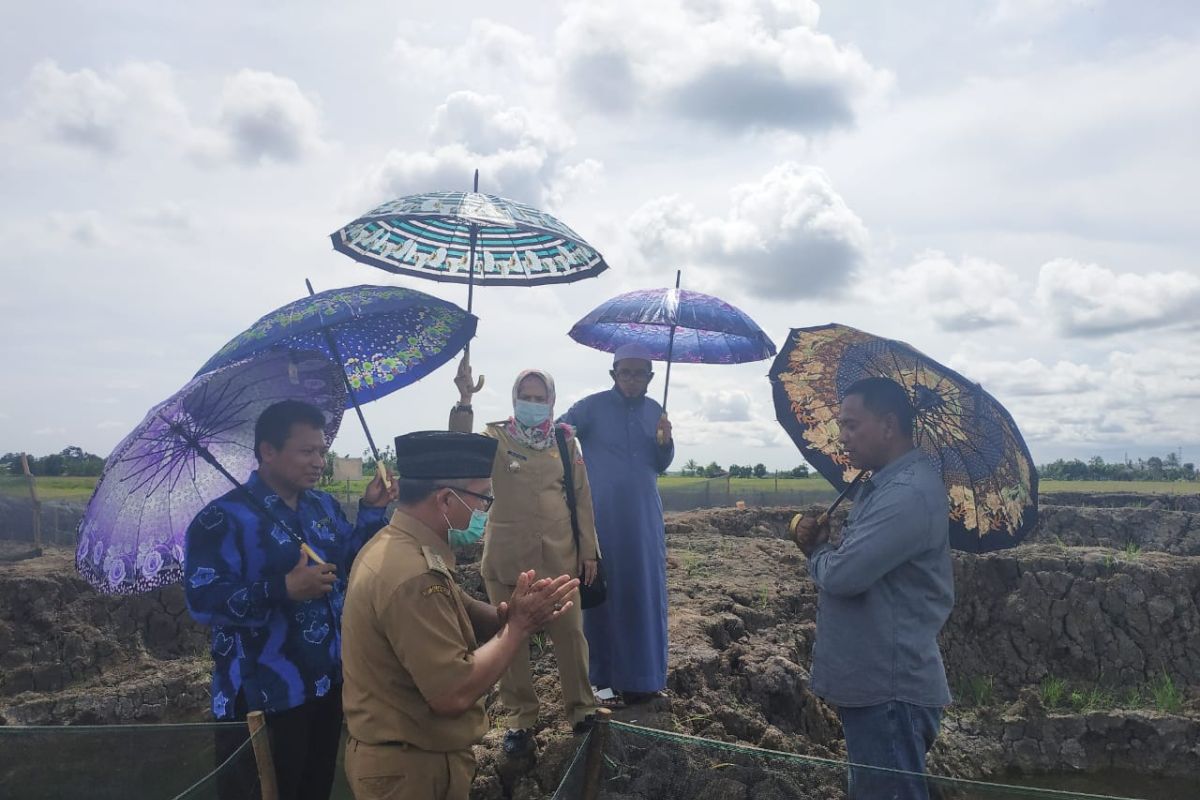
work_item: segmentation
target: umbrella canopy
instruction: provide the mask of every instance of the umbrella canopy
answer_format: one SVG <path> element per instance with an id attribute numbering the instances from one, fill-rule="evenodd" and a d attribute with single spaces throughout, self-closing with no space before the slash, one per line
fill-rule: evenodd
<path id="1" fill-rule="evenodd" d="M 879 337 L 844 325 L 833 324 L 793 330 L 770 370 L 777 418 L 811 464 L 836 487 L 844 489 L 858 474 L 839 442 L 838 413 L 846 391 L 857 379 L 886 376 L 907 388 L 916 411 L 914 441 L 941 472 L 950 498 L 950 545 L 964 551 L 983 552 L 1015 546 L 1036 525 L 1038 476 L 1028 449 L 1012 417 L 998 401 L 976 384 L 904 343 Z"/>
<path id="2" fill-rule="evenodd" d="M 533 285 L 570 282 L 597 275 L 609 267 L 599 253 L 573 230 L 550 214 L 502 197 L 474 192 L 433 192 L 402 197 L 379 206 L 330 235 L 334 248 L 356 260 L 391 272 L 440 281 L 486 285 Z M 471 252 L 478 252 L 472 277 Z"/>
<path id="3" fill-rule="evenodd" d="M 257 464 L 254 453 L 254 424 L 268 406 L 283 400 L 303 400 L 324 411 L 326 443 L 333 441 L 345 406 L 345 390 L 338 366 L 319 352 L 278 350 L 264 353 L 202 375 L 150 410 L 144 420 L 114 448 L 80 523 L 76 559 L 77 571 L 96 589 L 107 594 L 135 594 L 181 580 L 185 533 L 194 516 L 213 500 L 232 489 L 231 478 L 244 482 Z"/>
<path id="4" fill-rule="evenodd" d="M 569 332 L 570 337 L 581 344 L 607 352 L 614 352 L 623 345 L 634 343 L 644 346 L 653 359 L 681 363 L 733 364 L 762 360 L 775 354 L 776 346 L 749 316 L 734 306 L 716 297 L 698 292 L 673 288 L 636 290 L 619 295 L 603 303 L 576 323 Z"/>
<path id="5" fill-rule="evenodd" d="M 316 293 L 270 312 L 226 344 L 198 370 L 197 376 L 265 350 L 278 347 L 319 351 L 342 366 L 353 395 L 346 398 L 347 406 L 372 401 L 421 379 L 459 353 L 476 333 L 477 318 L 450 302 L 408 288 L 362 285 Z"/>

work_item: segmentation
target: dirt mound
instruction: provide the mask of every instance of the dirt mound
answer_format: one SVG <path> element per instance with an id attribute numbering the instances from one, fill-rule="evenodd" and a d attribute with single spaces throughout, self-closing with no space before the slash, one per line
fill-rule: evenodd
<path id="1" fill-rule="evenodd" d="M 12 721 L 65 722 L 88 718 L 97 721 L 146 721 L 198 717 L 208 702 L 180 697 L 181 686 L 177 662 L 203 658 L 207 651 L 207 633 L 188 616 L 181 585 L 134 597 L 101 596 L 75 573 L 72 551 L 52 548 L 39 558 L 0 565 L 0 715 Z M 167 704 L 152 698 L 139 705 L 132 700 L 153 689 L 124 686 L 125 680 L 155 683 L 159 675 L 163 695 L 180 701 Z M 85 690 L 93 695 L 88 701 L 91 712 L 63 693 Z M 111 704 L 103 698 L 114 694 Z"/>

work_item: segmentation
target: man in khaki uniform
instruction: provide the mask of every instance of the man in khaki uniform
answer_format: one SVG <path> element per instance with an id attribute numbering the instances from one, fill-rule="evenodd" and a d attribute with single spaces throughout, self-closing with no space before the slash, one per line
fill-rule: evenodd
<path id="1" fill-rule="evenodd" d="M 399 480 L 399 506 L 392 519 L 360 553 L 351 574 L 343 618 L 344 708 L 350 735 L 346 756 L 346 773 L 357 800 L 466 800 L 476 767 L 471 748 L 488 728 L 482 699 L 519 651 L 528 648 L 529 635 L 573 608 L 568 598 L 579 582 L 567 575 L 537 581 L 532 571 L 521 573 L 510 600 L 495 607 L 467 596 L 454 580 L 454 556 L 449 542 L 464 543 L 482 532 L 491 498 L 491 474 L 496 441 L 479 435 L 432 431 L 404 435 L 395 440 Z"/>
<path id="2" fill-rule="evenodd" d="M 574 574 L 589 584 L 594 579 L 599 556 L 588 475 L 572 428 L 554 424 L 555 385 L 552 377 L 542 370 L 525 370 L 518 375 L 512 388 L 513 415 L 505 421 L 488 423 L 483 434 L 498 441 L 492 473 L 495 504 L 489 518 L 480 570 L 490 599 L 495 603 L 513 594 L 518 574 L 530 568 L 543 575 Z M 553 646 L 560 677 L 564 715 L 577 732 L 585 729 L 597 706 L 588 675 L 589 654 L 581 608 L 574 607 L 545 629 Z M 518 755 L 532 748 L 532 730 L 539 716 L 539 702 L 534 686 L 528 649 L 520 651 L 500 681 L 500 700 L 511 711 L 503 747 L 508 755 Z M 474 419 L 470 401 L 475 387 L 469 361 L 464 356 L 455 379 L 461 398 L 450 414 L 449 429 L 470 433 Z M 571 469 L 579 530 L 578 547 L 564 488 L 565 469 Z M 564 466 L 556 436 L 564 437 L 569 463 Z"/>

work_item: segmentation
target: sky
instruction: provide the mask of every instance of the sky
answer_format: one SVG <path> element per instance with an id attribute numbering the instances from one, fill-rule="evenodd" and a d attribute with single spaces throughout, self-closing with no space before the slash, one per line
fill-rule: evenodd
<path id="1" fill-rule="evenodd" d="M 612 268 L 596 279 L 540 288 L 490 287 L 475 293 L 480 323 L 471 361 L 488 382 L 475 402 L 479 422 L 509 415 L 511 380 L 525 367 L 546 368 L 558 382 L 558 409 L 609 385 L 610 356 L 570 341 L 569 327 L 606 298 L 632 289 L 667 286 L 681 269 L 684 287 L 718 295 L 750 314 L 779 346 L 791 328 L 838 322 L 904 341 L 979 382 L 1012 412 L 1037 462 L 1099 455 L 1110 461 L 1182 452 L 1184 462 L 1200 458 L 1200 45 L 1200 15 L 1188 0 L 1136 4 L 1114 0 L 861 0 L 612 0 L 602 3 L 354 2 L 67 3 L 50 1 L 10 9 L 0 36 L 0 388 L 0 451 L 55 452 L 71 444 L 106 456 L 155 403 L 179 389 L 220 346 L 269 310 L 303 296 L 306 277 L 320 290 L 360 284 L 404 285 L 465 305 L 465 288 L 392 275 L 333 252 L 328 234 L 382 201 L 422 191 L 468 189 L 475 168 L 483 190 L 549 210 L 601 251 Z M 774 416 L 766 361 L 738 366 L 674 365 L 670 401 L 679 465 L 689 459 L 790 468 L 802 460 Z M 364 408 L 376 440 L 443 425 L 456 396 L 451 366 Z M 366 439 L 349 416 L 333 449 L 358 455 Z M 660 364 L 650 392 L 663 390 Z"/>

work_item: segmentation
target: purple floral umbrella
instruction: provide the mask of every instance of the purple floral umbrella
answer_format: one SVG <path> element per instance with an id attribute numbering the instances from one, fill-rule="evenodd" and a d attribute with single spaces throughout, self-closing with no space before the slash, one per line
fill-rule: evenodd
<path id="1" fill-rule="evenodd" d="M 302 350 L 272 350 L 201 375 L 166 400 L 152 408 L 143 421 L 115 447 L 79 524 L 76 569 L 95 589 L 106 594 L 137 594 L 182 580 L 184 536 L 191 521 L 204 506 L 245 481 L 256 466 L 254 451 L 254 426 L 263 409 L 282 400 L 302 400 L 324 411 L 326 442 L 333 441 L 347 400 L 340 367 L 319 352 Z M 280 524 L 285 534 L 296 535 Z"/>
<path id="2" fill-rule="evenodd" d="M 717 297 L 679 288 L 678 273 L 676 287 L 633 291 L 614 297 L 600 305 L 574 325 L 569 332 L 570 338 L 589 347 L 612 353 L 624 345 L 635 343 L 644 347 L 652 359 L 668 362 L 664 389 L 663 408 L 667 407 L 671 363 L 733 364 L 763 360 L 775 354 L 775 345 L 752 319 L 739 309 Z"/>

